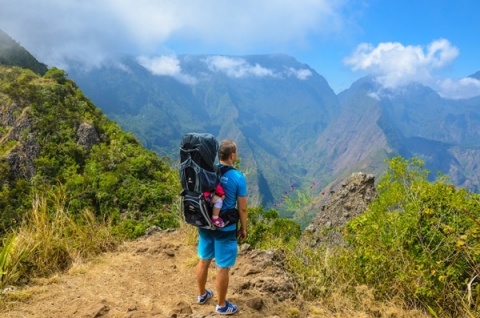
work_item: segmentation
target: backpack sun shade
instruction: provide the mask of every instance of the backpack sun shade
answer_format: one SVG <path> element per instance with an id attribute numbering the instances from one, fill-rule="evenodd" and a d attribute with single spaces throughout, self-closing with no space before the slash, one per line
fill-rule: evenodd
<path id="1" fill-rule="evenodd" d="M 189 133 L 183 137 L 180 148 L 180 166 L 179 171 L 182 188 L 181 197 L 181 212 L 186 223 L 202 228 L 211 229 L 217 229 L 211 220 L 212 212 L 212 207 L 206 201 L 203 192 L 214 190 L 220 181 L 220 175 L 233 168 L 229 166 L 224 166 L 220 169 L 215 163 L 215 161 L 219 146 L 218 142 L 214 136 L 208 133 Z M 238 210 L 232 209 L 225 214 L 224 219 L 226 225 L 238 221 Z M 222 210 L 221 217 L 224 214 Z"/>

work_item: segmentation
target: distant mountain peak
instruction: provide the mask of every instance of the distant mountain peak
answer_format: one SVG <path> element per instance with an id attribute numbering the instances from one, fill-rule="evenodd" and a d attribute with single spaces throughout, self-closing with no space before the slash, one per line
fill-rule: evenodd
<path id="1" fill-rule="evenodd" d="M 480 80 L 480 71 L 477 72 L 473 74 L 468 76 L 468 77 L 473 78 Z"/>
<path id="2" fill-rule="evenodd" d="M 419 82 L 415 82 L 413 81 L 401 86 L 393 88 L 385 88 L 378 82 L 374 76 L 365 76 L 354 82 L 351 86 L 349 90 L 358 91 L 362 91 L 369 96 L 379 100 L 383 99 L 402 98 L 406 96 L 410 99 L 418 98 L 423 99 L 427 96 L 435 98 L 441 98 L 439 94 L 434 89 Z"/>

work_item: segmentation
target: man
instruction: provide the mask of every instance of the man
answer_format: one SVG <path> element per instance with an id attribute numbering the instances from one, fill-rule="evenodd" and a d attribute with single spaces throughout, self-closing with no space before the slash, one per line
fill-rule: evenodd
<path id="1" fill-rule="evenodd" d="M 226 298 L 229 282 L 229 269 L 234 266 L 237 256 L 237 239 L 245 239 L 247 235 L 247 189 L 245 177 L 240 172 L 235 169 L 230 169 L 223 174 L 221 178 L 221 184 L 225 192 L 225 198 L 223 202 L 222 212 L 237 207 L 239 215 L 240 227 L 237 230 L 237 224 L 231 224 L 215 230 L 210 230 L 199 228 L 199 232 L 198 255 L 200 259 L 196 269 L 196 275 L 199 294 L 197 301 L 200 305 L 206 303 L 213 295 L 213 291 L 206 289 L 206 284 L 208 273 L 208 269 L 213 258 L 215 258 L 216 268 L 216 283 L 217 301 L 216 312 L 220 314 L 233 314 L 239 310 L 237 306 L 229 302 Z M 218 153 L 220 165 L 233 166 L 237 156 L 237 146 L 232 140 L 223 140 L 220 145 Z"/>

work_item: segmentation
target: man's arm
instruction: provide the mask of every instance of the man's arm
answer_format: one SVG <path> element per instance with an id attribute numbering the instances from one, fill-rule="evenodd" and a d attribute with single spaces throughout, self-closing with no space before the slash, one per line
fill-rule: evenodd
<path id="1" fill-rule="evenodd" d="M 238 197 L 237 200 L 237 206 L 239 214 L 240 222 L 241 225 L 238 231 L 237 235 L 239 239 L 245 239 L 247 235 L 247 214 L 248 216 L 247 209 L 247 200 L 245 196 L 243 197 Z"/>

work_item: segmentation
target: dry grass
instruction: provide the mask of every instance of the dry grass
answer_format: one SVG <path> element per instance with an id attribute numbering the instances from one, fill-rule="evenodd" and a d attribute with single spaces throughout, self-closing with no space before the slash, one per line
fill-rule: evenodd
<path id="1" fill-rule="evenodd" d="M 53 209 L 48 206 L 46 198 L 36 198 L 33 203 L 31 213 L 27 216 L 18 229 L 13 232 L 4 240 L 0 257 L 0 274 L 1 280 L 0 287 L 17 284 L 35 277 L 47 277 L 52 274 L 67 270 L 76 261 L 88 258 L 113 248 L 118 243 L 110 233 L 108 224 L 97 221 L 92 213 L 86 210 L 75 219 L 63 210 L 62 198 L 56 197 L 55 205 Z"/>
<path id="2" fill-rule="evenodd" d="M 354 290 L 353 294 L 347 294 L 345 286 L 332 291 L 332 293 L 316 301 L 311 301 L 307 310 L 311 316 L 324 318 L 345 317 L 368 318 L 372 317 L 407 318 L 423 318 L 432 317 L 426 313 L 417 309 L 408 309 L 406 305 L 400 301 L 386 301 L 376 300 L 374 296 L 374 291 L 366 286 L 359 286 Z"/>
<path id="3" fill-rule="evenodd" d="M 186 239 L 185 242 L 186 245 L 196 245 L 198 241 L 198 230 L 196 227 L 189 225 L 184 222 L 180 222 L 180 227 L 178 230 L 180 234 L 185 236 Z"/>

